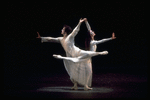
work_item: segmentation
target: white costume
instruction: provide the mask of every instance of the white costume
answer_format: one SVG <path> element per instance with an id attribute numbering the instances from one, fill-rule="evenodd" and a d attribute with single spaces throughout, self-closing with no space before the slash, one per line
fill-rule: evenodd
<path id="1" fill-rule="evenodd" d="M 91 40 L 90 45 L 90 51 L 96 51 L 97 47 L 96 45 L 102 43 L 106 42 L 110 40 L 112 40 L 112 38 L 106 38 L 108 39 L 97 40 L 99 41 L 95 40 Z M 91 35 L 92 34 L 94 33 L 91 31 L 91 28 L 88 22 L 86 20 L 85 24 L 86 23 L 87 28 Z"/>
<path id="2" fill-rule="evenodd" d="M 84 57 L 87 59 L 83 59 L 80 55 L 76 57 L 69 57 L 71 56 L 67 57 L 63 57 L 59 55 L 54 55 L 54 57 L 57 57 L 55 58 L 66 60 L 76 62 L 73 64 L 79 64 L 77 65 L 78 69 L 76 71 L 80 72 L 76 74 L 79 78 L 78 82 L 79 84 L 81 80 L 83 81 L 84 85 L 87 84 L 89 86 L 91 86 L 92 80 L 92 68 L 91 57 L 87 58 L 89 57 Z M 94 40 L 93 39 L 90 43 L 90 51 L 94 51 L 95 52 L 97 48 L 97 44 L 103 43 L 108 41 L 113 39 L 111 38 L 106 38 L 108 39 L 103 39 L 98 41 Z M 86 25 L 89 31 L 91 30 L 90 25 L 89 26 L 88 22 L 86 22 Z M 90 34 L 92 34 L 91 32 Z"/>
<path id="3" fill-rule="evenodd" d="M 74 45 L 74 38 L 77 34 L 80 29 L 80 27 L 81 23 L 79 21 L 79 23 L 72 32 L 72 33 L 69 34 L 66 38 L 62 37 L 55 38 L 49 37 L 41 37 L 41 41 L 44 42 L 57 42 L 61 43 L 61 44 L 64 49 L 66 53 L 66 56 L 69 57 L 73 58 L 75 57 L 79 57 L 83 59 L 83 58 L 87 59 L 85 61 L 81 62 L 75 63 L 71 61 L 67 60 L 63 60 L 64 62 L 65 68 L 69 75 L 72 82 L 74 83 L 76 82 L 81 85 L 85 85 L 87 81 L 86 76 L 88 75 L 92 68 L 86 67 L 87 66 L 91 66 L 91 63 L 88 63 L 84 62 L 87 60 L 90 61 L 90 57 L 98 55 L 102 55 L 107 54 L 107 51 L 101 52 L 85 51 L 80 49 Z M 88 85 L 89 86 L 91 86 L 91 80 L 89 80 Z"/>

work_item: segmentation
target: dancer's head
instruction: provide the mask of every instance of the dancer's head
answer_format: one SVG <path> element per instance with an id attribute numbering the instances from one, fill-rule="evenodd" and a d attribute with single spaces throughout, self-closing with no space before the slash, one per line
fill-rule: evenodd
<path id="1" fill-rule="evenodd" d="M 90 30 L 89 32 L 92 40 L 94 40 L 94 36 L 96 35 L 94 31 Z"/>
<path id="2" fill-rule="evenodd" d="M 62 30 L 61 33 L 61 34 L 66 35 L 70 34 L 72 30 L 70 26 L 66 25 L 64 25 Z"/>

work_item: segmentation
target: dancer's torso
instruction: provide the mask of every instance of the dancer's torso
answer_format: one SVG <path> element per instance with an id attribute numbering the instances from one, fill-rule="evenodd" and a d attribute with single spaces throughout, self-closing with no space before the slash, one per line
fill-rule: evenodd
<path id="1" fill-rule="evenodd" d="M 96 52 L 97 46 L 96 44 L 93 44 L 93 40 L 94 41 L 93 39 L 90 43 L 90 51 L 92 51 Z"/>
<path id="2" fill-rule="evenodd" d="M 74 39 L 71 39 L 67 37 L 62 39 L 61 38 L 61 42 L 60 40 L 61 44 L 66 52 L 67 53 L 73 57 L 77 57 L 79 52 L 80 52 L 80 49 L 74 45 Z"/>

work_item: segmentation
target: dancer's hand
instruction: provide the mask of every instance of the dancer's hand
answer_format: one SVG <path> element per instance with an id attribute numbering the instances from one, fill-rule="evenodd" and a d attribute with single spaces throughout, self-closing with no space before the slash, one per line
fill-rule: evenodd
<path id="1" fill-rule="evenodd" d="M 107 55 L 108 53 L 108 51 L 105 51 L 101 52 L 101 55 Z"/>
<path id="2" fill-rule="evenodd" d="M 40 33 L 39 35 L 39 31 L 38 33 L 37 31 L 38 37 L 35 38 L 41 38 Z"/>
<path id="3" fill-rule="evenodd" d="M 112 39 L 116 39 L 115 34 L 113 31 L 112 35 Z"/>
<path id="4" fill-rule="evenodd" d="M 85 21 L 85 17 L 83 20 L 82 18 L 78 21 L 81 23 Z"/>
<path id="5" fill-rule="evenodd" d="M 87 21 L 87 18 L 84 18 L 85 21 Z"/>

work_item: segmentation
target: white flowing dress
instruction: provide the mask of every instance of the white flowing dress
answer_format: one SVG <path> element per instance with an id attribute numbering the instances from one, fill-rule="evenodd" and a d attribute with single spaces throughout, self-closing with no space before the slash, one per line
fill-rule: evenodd
<path id="1" fill-rule="evenodd" d="M 41 42 L 57 42 L 61 43 L 61 44 L 65 51 L 66 52 L 66 56 L 69 57 L 77 57 L 85 54 L 89 52 L 90 51 L 85 51 L 80 49 L 74 45 L 74 38 L 77 34 L 80 28 L 81 23 L 79 23 L 75 28 L 72 33 L 69 34 L 66 38 L 62 37 L 55 38 L 51 37 L 41 37 Z M 63 60 L 65 67 L 65 68 L 67 72 L 70 77 L 70 78 L 73 83 L 76 82 L 81 85 L 85 85 L 87 78 L 86 80 L 87 73 L 88 75 L 87 69 L 87 63 L 84 62 L 81 62 L 75 63 L 71 61 L 65 60 Z M 91 82 L 90 81 L 88 85 L 91 86 Z M 88 63 L 89 64 L 88 66 L 91 66 L 91 63 Z M 90 70 L 91 72 L 91 67 Z"/>
<path id="2" fill-rule="evenodd" d="M 70 78 L 73 83 L 76 82 L 79 84 L 84 86 L 85 85 L 91 86 L 92 80 L 92 74 L 88 80 L 88 84 L 85 83 L 87 83 L 87 79 L 90 73 L 91 75 L 92 71 L 91 57 L 90 59 L 90 57 L 85 60 L 84 61 L 75 63 L 71 61 L 67 60 L 63 60 L 65 68 L 67 72 L 70 77 Z M 57 42 L 61 43 L 61 44 L 64 49 L 66 53 L 66 56 L 69 57 L 73 57 L 73 58 L 81 56 L 89 53 L 94 53 L 92 52 L 96 51 L 96 44 L 101 42 L 95 41 L 91 41 L 91 51 L 88 51 L 82 50 L 74 45 L 74 39 L 80 29 L 80 27 L 81 23 L 79 23 L 75 28 L 72 33 L 69 34 L 66 38 L 62 37 L 55 38 L 51 37 L 41 37 L 41 41 L 44 42 Z"/>

